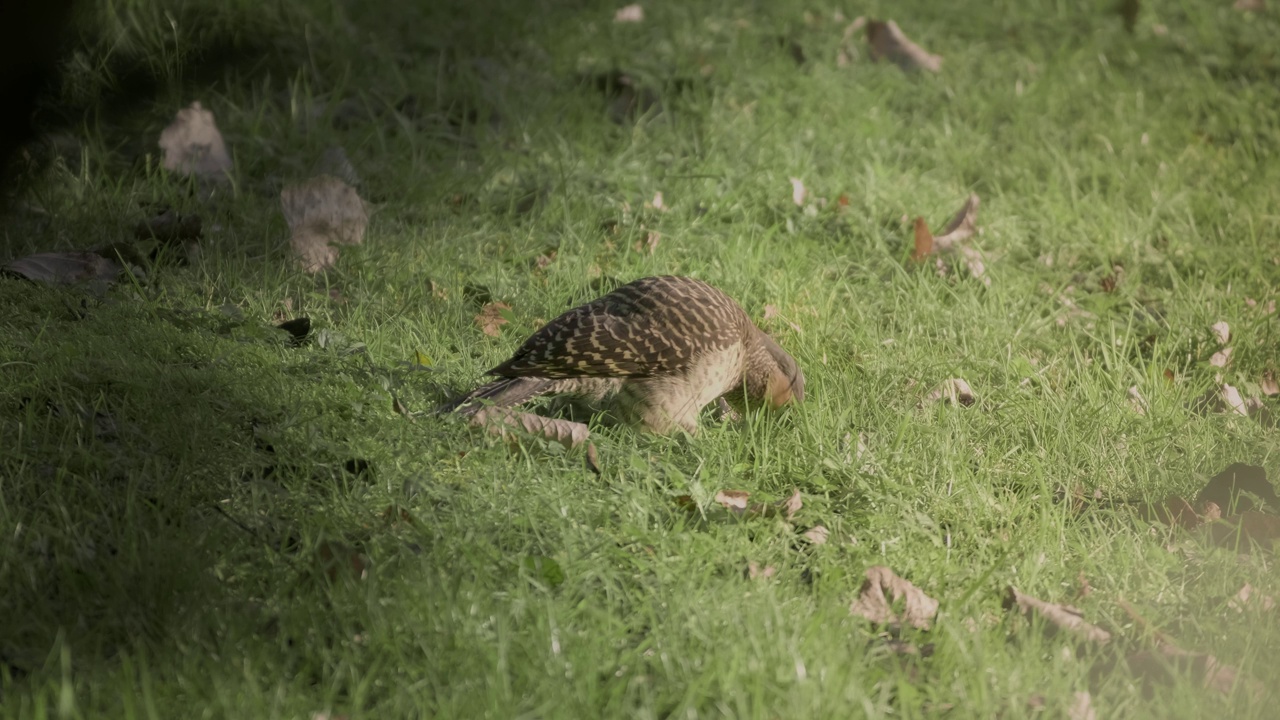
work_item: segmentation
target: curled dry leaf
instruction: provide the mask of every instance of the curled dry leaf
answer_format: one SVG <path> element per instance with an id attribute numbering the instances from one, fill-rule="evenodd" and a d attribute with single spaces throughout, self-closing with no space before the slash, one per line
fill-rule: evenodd
<path id="1" fill-rule="evenodd" d="M 368 214 L 364 203 L 355 190 L 338 178 L 327 175 L 320 175 L 302 183 L 285 187 L 281 193 L 283 212 L 292 234 L 291 245 L 307 273 L 314 273 L 333 265 L 339 254 L 334 244 L 354 245 L 362 243 L 368 222 Z"/>
<path id="2" fill-rule="evenodd" d="M 1229 325 L 1224 321 L 1215 322 L 1211 327 L 1211 331 L 1220 344 L 1225 346 L 1229 342 L 1231 335 Z"/>
<path id="3" fill-rule="evenodd" d="M 714 500 L 725 508 L 736 513 L 740 513 L 745 512 L 748 506 L 748 502 L 749 492 L 732 490 L 722 490 L 716 493 Z"/>
<path id="4" fill-rule="evenodd" d="M 172 122 L 161 133 L 159 145 L 163 152 L 163 167 L 167 170 L 208 179 L 225 179 L 232 168 L 232 162 L 212 112 L 204 109 L 198 100 L 189 107 L 179 111 Z"/>
<path id="5" fill-rule="evenodd" d="M 773 577 L 777 571 L 776 567 L 770 565 L 762 567 L 754 561 L 748 562 L 747 575 L 748 579 L 767 579 Z"/>
<path id="6" fill-rule="evenodd" d="M 926 405 L 942 401 L 955 405 L 970 406 L 977 401 L 967 381 L 959 378 L 952 378 L 944 381 L 932 390 L 926 397 L 924 403 Z"/>
<path id="7" fill-rule="evenodd" d="M 10 261 L 2 267 L 5 272 L 36 282 L 55 285 L 69 285 L 87 281 L 109 283 L 114 281 L 121 270 L 120 264 L 92 252 L 52 252 L 50 253 L 39 253 Z"/>
<path id="8" fill-rule="evenodd" d="M 501 333 L 500 327 L 509 322 L 504 315 L 504 311 L 510 311 L 512 306 L 502 302 L 495 302 L 484 305 L 480 313 L 475 316 L 475 323 L 481 327 L 484 334 L 494 337 L 499 337 Z"/>
<path id="9" fill-rule="evenodd" d="M 797 489 L 792 495 L 775 503 L 748 503 L 750 493 L 746 491 L 730 490 L 722 490 L 716 493 L 714 501 L 736 516 L 745 518 L 782 516 L 785 520 L 790 521 L 803 505 L 801 494 Z"/>
<path id="10" fill-rule="evenodd" d="M 804 532 L 803 536 L 807 541 L 814 545 L 821 545 L 826 544 L 829 538 L 830 532 L 825 526 L 817 525 Z"/>
<path id="11" fill-rule="evenodd" d="M 970 194 L 965 203 L 939 235 L 933 237 L 934 248 L 938 251 L 946 251 L 956 244 L 962 243 L 977 233 L 976 216 L 981 201 L 977 194 Z"/>
<path id="12" fill-rule="evenodd" d="M 563 419 L 543 417 L 532 413 L 518 412 L 504 408 L 490 407 L 477 412 L 470 420 L 470 425 L 486 428 L 490 433 L 505 436 L 512 430 L 520 430 L 559 443 L 569 450 L 587 441 L 590 434 L 588 425 Z"/>
<path id="13" fill-rule="evenodd" d="M 943 60 L 940 56 L 931 54 L 910 40 L 892 19 L 884 22 L 869 19 L 866 23 L 868 45 L 871 58 L 876 61 L 885 60 L 893 62 L 905 70 L 923 69 L 933 72 L 939 72 Z"/>
<path id="14" fill-rule="evenodd" d="M 873 623 L 897 627 L 905 624 L 923 630 L 929 629 L 938 610 L 939 604 L 910 582 L 896 575 L 889 567 L 873 566 L 866 571 L 866 577 L 857 597 L 850 606 L 851 614 L 868 619 Z M 901 602 L 901 613 L 895 612 L 894 606 Z"/>
<path id="15" fill-rule="evenodd" d="M 1033 613 L 1042 617 L 1054 627 L 1070 634 L 1084 641 L 1098 645 L 1104 645 L 1110 641 L 1111 634 L 1085 621 L 1082 616 L 1082 612 L 1074 607 L 1046 602 L 1021 593 L 1012 586 L 1007 587 L 1003 605 L 1006 610 L 1017 609 L 1023 615 Z"/>
<path id="16" fill-rule="evenodd" d="M 914 222 L 914 246 L 912 257 L 916 262 L 921 261 L 933 253 L 956 252 L 963 258 L 971 276 L 983 279 L 984 284 L 990 284 L 989 278 L 985 277 L 985 266 L 982 253 L 978 250 L 963 244 L 978 232 L 976 221 L 977 212 L 980 205 L 980 197 L 972 193 L 964 204 L 939 235 L 933 235 L 922 217 L 917 217 Z M 945 273 L 945 264 L 938 260 L 940 275 Z"/>
<path id="17" fill-rule="evenodd" d="M 1210 357 L 1209 364 L 1214 367 L 1225 368 L 1230 361 L 1233 349 L 1229 347 L 1226 347 L 1215 353 Z"/>
<path id="18" fill-rule="evenodd" d="M 594 443 L 588 443 L 585 455 L 585 464 L 588 470 L 598 476 L 602 474 L 602 467 L 597 449 Z"/>
<path id="19" fill-rule="evenodd" d="M 618 9 L 615 13 L 614 22 L 619 23 L 638 23 L 643 21 L 644 17 L 643 7 L 639 3 L 628 5 Z"/>

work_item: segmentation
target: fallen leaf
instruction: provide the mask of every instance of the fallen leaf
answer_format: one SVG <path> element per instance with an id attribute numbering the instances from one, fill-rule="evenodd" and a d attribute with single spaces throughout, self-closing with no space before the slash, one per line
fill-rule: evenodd
<path id="1" fill-rule="evenodd" d="M 120 264 L 92 252 L 52 252 L 50 253 L 39 253 L 10 261 L 2 267 L 5 272 L 36 282 L 57 285 L 70 285 L 86 281 L 91 281 L 106 284 L 113 282 L 121 271 Z"/>
<path id="2" fill-rule="evenodd" d="M 1276 374 L 1274 370 L 1266 370 L 1260 383 L 1261 391 L 1265 396 L 1272 397 L 1280 394 L 1280 382 L 1277 382 Z"/>
<path id="3" fill-rule="evenodd" d="M 889 567 L 873 566 L 866 571 L 866 577 L 859 591 L 859 595 L 850 606 L 850 614 L 868 619 L 873 623 L 897 627 L 905 624 L 923 630 L 929 629 L 939 607 L 937 602 L 911 583 L 896 575 Z M 894 605 L 901 603 L 900 614 L 894 610 Z"/>
<path id="4" fill-rule="evenodd" d="M 471 425 L 486 428 L 490 433 L 505 436 L 512 430 L 520 430 L 561 444 L 567 449 L 571 449 L 587 441 L 590 434 L 588 426 L 582 423 L 556 418 L 543 417 L 532 413 L 518 412 L 506 408 L 488 407 L 476 413 L 470 420 Z"/>
<path id="5" fill-rule="evenodd" d="M 1233 9 L 1244 12 L 1263 12 L 1267 9 L 1265 0 L 1237 0 L 1233 4 Z"/>
<path id="6" fill-rule="evenodd" d="M 1225 345 L 1229 342 L 1231 335 L 1229 325 L 1224 321 L 1215 322 L 1211 327 L 1211 331 L 1218 341 L 1220 345 Z"/>
<path id="7" fill-rule="evenodd" d="M 592 443 L 588 443 L 585 455 L 585 465 L 592 473 L 598 476 L 602 474 L 602 467 L 596 446 Z"/>
<path id="8" fill-rule="evenodd" d="M 813 545 L 821 545 L 826 544 L 829 538 L 830 532 L 825 526 L 820 525 L 816 525 L 801 535 Z"/>
<path id="9" fill-rule="evenodd" d="M 803 206 L 807 195 L 807 190 L 801 179 L 795 177 L 791 177 L 790 182 L 792 186 L 792 201 L 797 206 Z"/>
<path id="10" fill-rule="evenodd" d="M 912 259 L 916 261 L 920 261 L 934 252 L 934 239 L 923 217 L 917 216 L 914 221 L 914 247 Z"/>
<path id="11" fill-rule="evenodd" d="M 631 4 L 618 9 L 615 13 L 614 20 L 615 23 L 638 23 L 643 21 L 644 17 L 643 7 L 639 4 Z"/>
<path id="12" fill-rule="evenodd" d="M 661 240 L 661 233 L 654 231 L 649 231 L 646 235 L 644 239 L 636 241 L 635 246 L 636 251 L 651 255 L 655 252 L 659 245 Z"/>
<path id="13" fill-rule="evenodd" d="M 781 311 L 775 306 L 767 303 L 764 307 L 763 321 L 768 321 L 779 316 Z"/>
<path id="14" fill-rule="evenodd" d="M 747 571 L 747 577 L 752 580 L 759 579 L 767 579 L 773 577 L 777 571 L 776 567 L 772 566 L 768 566 L 760 567 L 757 562 L 749 561 Z"/>
<path id="15" fill-rule="evenodd" d="M 189 107 L 178 111 L 173 121 L 161 133 L 159 145 L 163 152 L 163 167 L 167 170 L 208 179 L 226 179 L 232 168 L 232 162 L 221 134 L 217 128 L 213 113 L 204 109 L 198 100 Z"/>
<path id="16" fill-rule="evenodd" d="M 403 403 L 399 400 L 398 396 L 392 394 L 392 408 L 393 412 L 406 418 L 414 422 L 414 418 L 412 414 Z"/>
<path id="17" fill-rule="evenodd" d="M 1246 582 L 1235 596 L 1228 602 L 1228 606 L 1237 612 L 1243 613 L 1248 606 L 1258 606 L 1262 612 L 1268 612 L 1275 608 L 1276 604 L 1274 599 L 1270 596 L 1257 593 L 1251 584 Z"/>
<path id="18" fill-rule="evenodd" d="M 1226 347 L 1212 355 L 1209 361 L 1209 364 L 1214 367 L 1224 368 L 1229 363 L 1233 349 L 1229 347 Z"/>
<path id="19" fill-rule="evenodd" d="M 1253 501 L 1246 497 L 1241 497 L 1240 492 L 1248 493 L 1260 499 L 1275 511 L 1280 513 L 1280 497 L 1268 479 L 1265 468 L 1241 463 L 1233 463 L 1209 480 L 1205 486 L 1196 496 L 1196 503 L 1202 506 L 1212 502 L 1229 514 L 1260 509 Z"/>
<path id="20" fill-rule="evenodd" d="M 884 22 L 869 20 L 866 25 L 870 56 L 875 61 L 886 59 L 896 64 L 904 70 L 912 70 L 920 68 L 937 73 L 940 69 L 943 58 L 929 53 L 906 37 L 893 19 Z"/>
<path id="21" fill-rule="evenodd" d="M 748 498 L 750 493 L 745 491 L 727 490 L 720 490 L 713 499 L 718 503 L 728 510 L 738 512 L 744 512 L 748 506 Z"/>
<path id="22" fill-rule="evenodd" d="M 291 245 L 306 272 L 313 273 L 333 265 L 339 253 L 333 244 L 353 245 L 362 243 L 368 222 L 367 209 L 355 189 L 333 176 L 321 175 L 299 184 L 287 186 L 281 192 L 283 212 L 292 234 Z"/>
<path id="23" fill-rule="evenodd" d="M 938 385 L 926 396 L 924 404 L 932 404 L 940 401 L 944 401 L 954 405 L 970 406 L 974 404 L 976 399 L 969 385 L 965 380 L 958 378 L 951 378 Z"/>
<path id="24" fill-rule="evenodd" d="M 779 510 L 787 521 L 790 521 L 803 505 L 801 494 L 799 490 L 795 490 L 790 496 L 773 506 Z"/>
<path id="25" fill-rule="evenodd" d="M 480 326 L 484 334 L 494 337 L 499 337 L 501 333 L 500 327 L 510 322 L 504 315 L 504 311 L 510 312 L 511 306 L 502 302 L 495 302 L 485 305 L 475 317 L 476 324 Z"/>
<path id="26" fill-rule="evenodd" d="M 646 203 L 646 207 L 662 211 L 668 210 L 664 203 L 663 193 L 661 191 L 657 191 L 652 200 L 648 203 Z"/>
<path id="27" fill-rule="evenodd" d="M 1069 720 L 1097 720 L 1097 713 L 1095 709 L 1092 705 L 1090 693 L 1087 691 L 1078 691 L 1073 694 L 1072 704 L 1067 708 L 1067 716 Z"/>
<path id="28" fill-rule="evenodd" d="M 1089 596 L 1094 591 L 1083 571 L 1079 571 L 1077 578 L 1077 583 L 1078 587 L 1076 593 L 1076 598 L 1084 598 Z"/>
<path id="29" fill-rule="evenodd" d="M 1085 621 L 1082 612 L 1074 607 L 1043 601 L 1021 593 L 1014 586 L 1008 586 L 1002 606 L 1007 610 L 1017 608 L 1022 615 L 1033 613 L 1043 618 L 1055 628 L 1066 632 L 1084 641 L 1102 646 L 1111 640 L 1111 634 Z"/>

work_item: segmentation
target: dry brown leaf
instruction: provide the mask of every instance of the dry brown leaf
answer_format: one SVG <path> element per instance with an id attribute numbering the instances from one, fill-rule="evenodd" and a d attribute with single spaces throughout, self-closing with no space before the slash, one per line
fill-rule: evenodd
<path id="1" fill-rule="evenodd" d="M 1092 705 L 1090 693 L 1087 691 L 1078 691 L 1073 694 L 1073 699 L 1072 703 L 1067 710 L 1067 718 L 1070 720 L 1097 720 L 1097 713 L 1095 709 Z"/>
<path id="2" fill-rule="evenodd" d="M 829 538 L 830 532 L 825 526 L 820 525 L 816 525 L 801 535 L 813 545 L 821 545 L 826 544 Z"/>
<path id="3" fill-rule="evenodd" d="M 638 23 L 644 21 L 644 11 L 642 6 L 638 3 L 628 5 L 618 9 L 615 13 L 614 20 L 615 23 Z"/>
<path id="4" fill-rule="evenodd" d="M 1280 382 L 1277 381 L 1275 370 L 1266 370 L 1260 383 L 1261 391 L 1265 396 L 1272 397 L 1280 394 Z"/>
<path id="5" fill-rule="evenodd" d="M 1233 9 L 1244 12 L 1263 12 L 1267 9 L 1265 0 L 1237 0 L 1233 4 Z"/>
<path id="6" fill-rule="evenodd" d="M 503 315 L 503 311 L 510 311 L 512 306 L 502 302 L 494 302 L 485 305 L 473 320 L 480 326 L 484 334 L 494 337 L 499 337 L 501 333 L 500 327 L 510 322 Z"/>
<path id="7" fill-rule="evenodd" d="M 1084 620 L 1081 611 L 1073 607 L 1047 602 L 1021 593 L 1010 585 L 1006 590 L 1006 594 L 1003 604 L 1006 610 L 1016 608 L 1024 615 L 1031 613 L 1041 616 L 1054 627 L 1071 634 L 1084 641 L 1098 645 L 1104 645 L 1110 641 L 1111 634 Z"/>
<path id="8" fill-rule="evenodd" d="M 923 217 L 917 216 L 914 221 L 914 247 L 912 257 L 913 260 L 920 261 L 934 252 L 934 239 Z"/>
<path id="9" fill-rule="evenodd" d="M 232 162 L 221 134 L 218 129 L 212 113 L 201 106 L 197 100 L 189 107 L 179 111 L 172 122 L 161 133 L 159 145 L 163 152 L 163 167 L 167 170 L 208 179 L 226 179 L 232 168 Z"/>
<path id="10" fill-rule="evenodd" d="M 883 22 L 869 19 L 866 23 L 868 44 L 871 58 L 876 61 L 884 59 L 893 62 L 905 70 L 923 69 L 938 73 L 943 59 L 939 56 L 931 54 L 907 38 L 895 22 L 891 20 Z"/>
<path id="11" fill-rule="evenodd" d="M 944 401 L 954 405 L 971 406 L 977 401 L 967 381 L 959 378 L 951 378 L 938 385 L 925 397 L 924 405 L 932 404 L 940 401 Z"/>
<path id="12" fill-rule="evenodd" d="M 772 566 L 766 566 L 762 567 L 754 561 L 748 562 L 747 574 L 748 578 L 753 580 L 758 579 L 767 579 L 773 577 L 777 571 L 776 567 Z"/>
<path id="13" fill-rule="evenodd" d="M 1269 612 L 1275 608 L 1277 602 L 1270 596 L 1261 594 L 1249 583 L 1245 583 L 1237 594 L 1228 602 L 1228 606 L 1237 612 L 1243 613 L 1246 608 L 1256 606 L 1263 612 Z"/>
<path id="14" fill-rule="evenodd" d="M 1078 587 L 1076 593 L 1076 598 L 1084 598 L 1089 596 L 1094 591 L 1083 571 L 1079 571 L 1077 578 L 1077 583 Z"/>
<path id="15" fill-rule="evenodd" d="M 1231 333 L 1229 325 L 1224 321 L 1215 322 L 1211 327 L 1211 331 L 1220 345 L 1226 345 L 1229 341 L 1231 337 Z"/>
<path id="16" fill-rule="evenodd" d="M 1229 347 L 1227 347 L 1215 353 L 1210 357 L 1209 364 L 1214 367 L 1224 368 L 1230 361 L 1233 349 Z"/>
<path id="17" fill-rule="evenodd" d="M 56 285 L 70 285 L 85 281 L 108 283 L 113 282 L 122 269 L 118 263 L 91 252 L 51 252 L 39 253 L 10 261 L 3 266 L 4 271 L 35 282 Z"/>
<path id="18" fill-rule="evenodd" d="M 862 585 L 858 596 L 850 606 L 851 614 L 868 619 L 873 623 L 892 626 L 908 625 L 923 630 L 929 629 L 939 607 L 937 602 L 911 583 L 896 575 L 889 567 L 873 566 L 866 571 L 866 579 Z M 894 605 L 901 602 L 901 614 L 894 612 Z"/>
<path id="19" fill-rule="evenodd" d="M 602 467 L 596 446 L 592 443 L 588 443 L 585 455 L 585 463 L 587 468 L 594 474 L 598 476 L 602 474 Z"/>
<path id="20" fill-rule="evenodd" d="M 563 419 L 543 417 L 532 413 L 518 412 L 507 408 L 487 407 L 476 413 L 470 420 L 470 425 L 486 428 L 490 433 L 505 436 L 512 430 L 519 430 L 559 443 L 569 450 L 587 441 L 590 434 L 588 425 Z"/>
<path id="21" fill-rule="evenodd" d="M 795 490 L 790 496 L 773 506 L 771 506 L 780 511 L 786 521 L 790 521 L 803 506 L 802 497 L 799 490 Z"/>
<path id="22" fill-rule="evenodd" d="M 367 210 L 363 201 L 354 189 L 336 177 L 320 175 L 301 183 L 285 187 L 281 193 L 283 212 L 292 234 L 291 245 L 306 272 L 314 273 L 333 265 L 339 253 L 333 244 L 353 245 L 362 243 L 368 222 Z"/>
<path id="23" fill-rule="evenodd" d="M 745 512 L 748 506 L 748 498 L 750 493 L 746 491 L 726 490 L 722 490 L 716 493 L 714 500 L 728 510 L 739 513 Z"/>
<path id="24" fill-rule="evenodd" d="M 797 206 L 803 206 L 807 196 L 807 190 L 801 179 L 794 177 L 789 178 L 792 188 L 792 201 Z"/>

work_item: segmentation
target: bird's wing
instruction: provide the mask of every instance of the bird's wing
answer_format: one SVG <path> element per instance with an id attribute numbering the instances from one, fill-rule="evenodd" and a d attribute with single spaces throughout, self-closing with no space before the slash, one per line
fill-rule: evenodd
<path id="1" fill-rule="evenodd" d="M 740 310 L 731 299 L 707 285 L 683 279 L 650 278 L 622 287 L 609 294 L 562 314 L 532 335 L 511 358 L 489 372 L 494 375 L 510 377 L 528 376 L 551 377 L 646 377 L 682 369 L 704 353 L 725 347 L 741 340 Z"/>

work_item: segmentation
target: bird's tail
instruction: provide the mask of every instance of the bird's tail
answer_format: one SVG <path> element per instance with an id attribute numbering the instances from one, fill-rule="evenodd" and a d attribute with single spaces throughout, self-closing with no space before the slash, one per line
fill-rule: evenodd
<path id="1" fill-rule="evenodd" d="M 474 415 L 489 404 L 502 408 L 510 408 L 550 391 L 556 381 L 543 378 L 517 377 L 513 378 L 502 378 L 485 384 L 466 394 L 437 406 L 435 410 L 437 414 L 456 412 L 468 417 Z"/>

